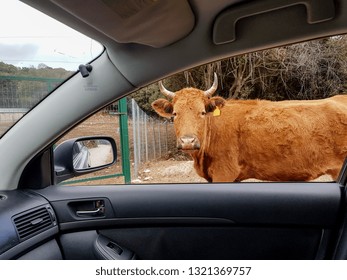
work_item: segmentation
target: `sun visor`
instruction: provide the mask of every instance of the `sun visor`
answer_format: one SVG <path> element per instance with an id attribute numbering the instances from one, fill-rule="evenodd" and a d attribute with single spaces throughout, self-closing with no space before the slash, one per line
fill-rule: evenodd
<path id="1" fill-rule="evenodd" d="M 192 31 L 195 23 L 195 18 L 191 8 L 187 0 L 85 0 L 50 0 L 54 3 L 72 15 L 98 30 L 119 43 L 136 43 L 151 46 L 157 48 L 163 47 L 171 44 L 183 38 Z"/>

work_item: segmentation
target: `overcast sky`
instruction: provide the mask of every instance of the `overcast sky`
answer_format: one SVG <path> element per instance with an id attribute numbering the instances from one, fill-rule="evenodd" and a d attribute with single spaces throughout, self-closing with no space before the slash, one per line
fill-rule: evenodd
<path id="1" fill-rule="evenodd" d="M 101 46 L 97 43 L 79 33 L 36 10 L 17 0 L 0 0 L 0 9 L 1 13 L 0 22 L 0 61 L 20 67 L 30 67 L 32 64 L 35 68 L 39 63 L 43 63 L 53 68 L 61 67 L 70 70 L 77 70 L 79 64 L 88 62 L 98 55 L 102 50 Z"/>

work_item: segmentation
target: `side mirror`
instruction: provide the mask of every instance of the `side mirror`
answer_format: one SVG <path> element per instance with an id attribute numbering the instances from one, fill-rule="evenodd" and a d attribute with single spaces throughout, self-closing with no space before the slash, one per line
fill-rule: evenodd
<path id="1" fill-rule="evenodd" d="M 97 136 L 95 137 L 87 137 L 71 139 L 60 144 L 53 150 L 54 162 L 54 172 L 55 176 L 54 180 L 56 184 L 62 181 L 99 170 L 106 168 L 114 164 L 117 159 L 117 151 L 116 144 L 113 138 L 102 136 Z"/>

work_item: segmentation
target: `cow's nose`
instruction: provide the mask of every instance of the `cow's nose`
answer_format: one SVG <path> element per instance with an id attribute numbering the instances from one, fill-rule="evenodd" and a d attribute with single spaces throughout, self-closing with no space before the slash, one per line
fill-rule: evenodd
<path id="1" fill-rule="evenodd" d="M 179 137 L 177 143 L 177 148 L 179 149 L 186 150 L 190 150 L 199 149 L 200 147 L 200 143 L 197 137 L 195 136 L 181 136 L 183 137 Z"/>

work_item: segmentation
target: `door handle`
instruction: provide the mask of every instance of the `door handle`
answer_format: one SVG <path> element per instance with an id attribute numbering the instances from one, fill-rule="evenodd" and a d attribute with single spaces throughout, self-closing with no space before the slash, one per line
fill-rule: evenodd
<path id="1" fill-rule="evenodd" d="M 103 207 L 99 207 L 99 208 L 91 210 L 77 210 L 76 213 L 78 215 L 87 215 L 92 216 L 102 214 L 104 214 L 105 210 L 105 208 Z"/>

